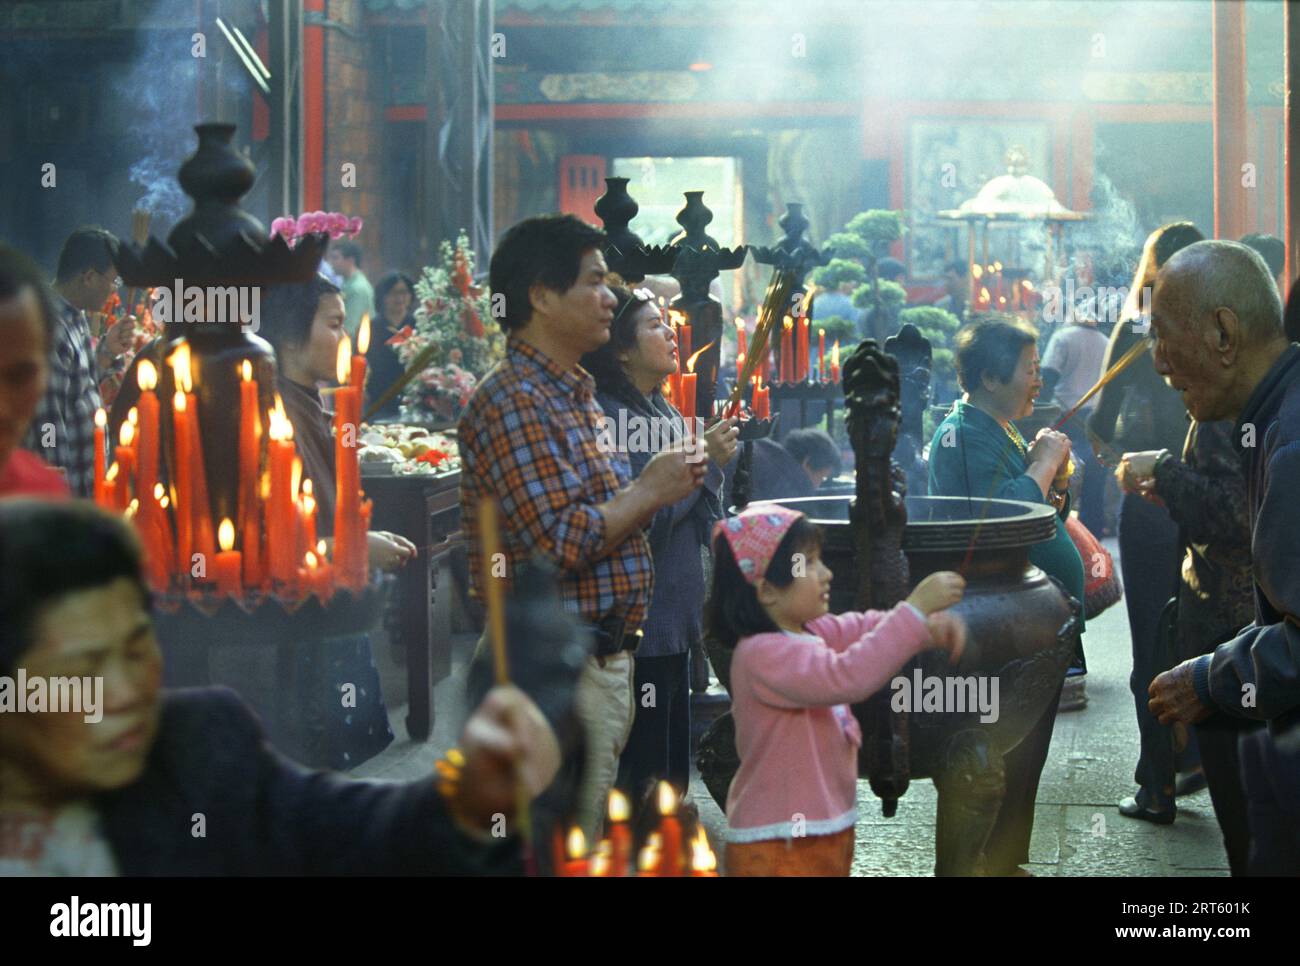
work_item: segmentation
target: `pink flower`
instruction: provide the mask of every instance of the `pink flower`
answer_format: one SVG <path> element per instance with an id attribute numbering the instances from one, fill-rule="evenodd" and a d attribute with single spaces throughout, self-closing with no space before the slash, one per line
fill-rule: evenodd
<path id="1" fill-rule="evenodd" d="M 287 241 L 292 239 L 296 231 L 296 225 L 294 219 L 290 217 L 280 217 L 273 220 L 270 233 L 272 238 L 278 235 L 282 235 Z"/>
<path id="2" fill-rule="evenodd" d="M 347 230 L 351 235 L 355 236 L 362 230 L 363 224 L 363 219 L 358 216 L 354 216 L 349 220 Z"/>
<path id="3" fill-rule="evenodd" d="M 341 237 L 347 232 L 348 228 L 349 220 L 347 216 L 341 213 L 330 213 L 325 216 L 326 220 L 327 228 L 331 237 L 336 239 Z"/>

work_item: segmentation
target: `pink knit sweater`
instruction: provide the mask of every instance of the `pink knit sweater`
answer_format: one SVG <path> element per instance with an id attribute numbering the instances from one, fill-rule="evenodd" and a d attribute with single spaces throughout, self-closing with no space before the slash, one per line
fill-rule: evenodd
<path id="1" fill-rule="evenodd" d="M 773 632 L 746 637 L 737 644 L 731 668 L 731 697 L 740 767 L 729 788 L 727 807 L 730 842 L 746 842 L 835 833 L 856 823 L 857 750 L 862 740 L 860 729 L 848 706 L 882 689 L 912 656 L 931 645 L 928 629 L 921 612 L 904 601 L 888 612 L 874 611 L 826 615 L 804 625 L 808 633 Z"/>

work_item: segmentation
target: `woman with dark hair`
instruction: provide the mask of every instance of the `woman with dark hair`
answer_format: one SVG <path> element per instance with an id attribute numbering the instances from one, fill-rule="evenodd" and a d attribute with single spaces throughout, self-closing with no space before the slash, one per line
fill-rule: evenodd
<path id="1" fill-rule="evenodd" d="M 654 516 L 647 532 L 656 577 L 634 669 L 636 709 L 632 730 L 620 760 L 618 784 L 639 802 L 649 783 L 664 778 L 683 791 L 689 779 L 690 735 L 689 647 L 700 639 L 705 587 L 704 560 L 713 523 L 724 515 L 719 496 L 723 480 L 722 467 L 734 457 L 738 432 L 734 420 L 721 420 L 702 434 L 703 456 L 711 460 L 703 486 L 681 501 L 662 508 Z M 677 445 L 698 445 L 696 437 L 687 438 L 685 421 L 661 394 L 662 381 L 678 368 L 675 338 L 648 291 L 611 286 L 617 301 L 608 342 L 581 360 L 596 381 L 596 397 L 608 420 L 602 441 L 630 462 L 632 477 L 638 477 L 658 451 Z"/>
<path id="2" fill-rule="evenodd" d="M 375 287 L 374 295 L 376 314 L 372 320 L 370 344 L 366 354 L 368 374 L 365 395 L 365 411 L 369 410 L 374 401 L 402 376 L 405 370 L 395 349 L 386 343 L 403 327 L 414 325 L 415 290 L 413 280 L 404 272 L 392 271 L 383 276 Z M 375 413 L 375 419 L 398 419 L 401 397 L 394 397 Z"/>
<path id="3" fill-rule="evenodd" d="M 1173 730 L 1160 724 L 1148 708 L 1150 681 L 1173 665 L 1173 655 L 1164 653 L 1159 634 L 1160 615 L 1167 602 L 1179 592 L 1181 550 L 1179 528 L 1166 509 L 1128 491 L 1121 500 L 1118 540 L 1133 659 L 1130 687 L 1134 700 L 1141 748 L 1134 776 L 1139 791 L 1119 805 L 1121 815 L 1163 823 L 1173 821 L 1175 813 L 1175 751 Z M 1124 452 L 1160 451 L 1181 452 L 1189 429 L 1187 412 L 1180 395 L 1156 372 L 1151 354 L 1146 354 L 1113 380 L 1099 393 L 1097 405 L 1086 425 L 1090 434 L 1111 450 L 1111 457 Z M 1149 309 L 1157 271 L 1175 253 L 1204 237 L 1191 222 L 1176 222 L 1158 228 L 1148 236 L 1123 309 L 1103 361 L 1103 373 L 1150 332 Z M 1179 771 L 1200 771 L 1199 756 L 1194 747 L 1186 749 Z M 1185 781 L 1187 791 L 1198 787 Z"/>
<path id="4" fill-rule="evenodd" d="M 311 479 L 318 506 L 318 533 L 331 543 L 336 497 L 334 445 L 330 415 L 325 411 L 318 384 L 334 379 L 339 344 L 344 330 L 345 311 L 339 289 L 321 275 L 307 282 L 268 287 L 263 296 L 260 335 L 274 346 L 279 371 L 276 385 L 294 432 L 294 445 L 303 465 L 304 479 Z M 309 673 L 320 678 L 320 686 L 308 691 L 319 696 L 321 704 L 306 711 L 322 723 L 321 761 L 313 762 L 337 768 L 352 767 L 386 748 L 392 737 L 367 634 L 331 639 L 329 652 L 303 650 Z M 395 570 L 417 554 L 415 546 L 397 534 L 373 531 L 368 534 L 369 564 L 383 571 Z M 356 686 L 356 708 L 344 708 L 337 695 L 344 684 Z"/>
<path id="5" fill-rule="evenodd" d="M 0 731 L 0 876 L 84 876 L 508 874 L 522 872 L 518 843 L 488 835 L 504 815 L 512 829 L 520 779 L 533 796 L 552 781 L 561 759 L 555 737 L 534 703 L 516 688 L 495 688 L 472 714 L 462 734 L 454 781 L 433 775 L 406 782 L 369 782 L 304 769 L 273 749 L 247 705 L 226 688 L 161 689 L 163 657 L 152 625 L 150 596 L 142 577 L 138 539 L 124 521 L 82 501 L 0 500 L 0 675 L 10 679 L 22 667 L 29 682 L 70 680 L 57 713 L 7 713 Z M 195 814 L 203 816 L 213 835 L 192 835 Z"/>
<path id="6" fill-rule="evenodd" d="M 1025 441 L 1012 421 L 1029 416 L 1042 385 L 1035 330 L 1011 318 L 977 322 L 960 330 L 954 340 L 957 376 L 965 395 L 938 427 L 929 448 L 929 494 L 1013 500 L 1057 505 L 1054 539 L 1031 547 L 1029 561 L 1057 580 L 1081 605 L 1084 598 L 1084 565 L 1062 521 L 1069 511 L 1068 484 L 1070 441 L 1065 434 L 1043 428 L 1031 444 Z M 1027 862 L 1037 788 L 1048 751 L 1060 697 L 1059 693 L 1029 735 L 1005 756 L 1006 794 L 985 849 L 987 873 L 993 875 L 1024 875 L 1020 866 Z"/>

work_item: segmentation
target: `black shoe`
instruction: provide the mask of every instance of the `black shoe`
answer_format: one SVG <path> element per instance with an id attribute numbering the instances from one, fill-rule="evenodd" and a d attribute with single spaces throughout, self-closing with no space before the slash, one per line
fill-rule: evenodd
<path id="1" fill-rule="evenodd" d="M 1121 802 L 1118 809 L 1122 816 L 1146 821 L 1159 825 L 1170 825 L 1176 820 L 1176 810 L 1159 811 L 1148 808 L 1139 804 L 1136 798 L 1130 796 Z"/>
<path id="2" fill-rule="evenodd" d="M 1175 797 L 1181 797 L 1194 794 L 1207 788 L 1207 781 L 1203 769 L 1198 768 L 1194 771 L 1178 774 L 1175 785 Z"/>

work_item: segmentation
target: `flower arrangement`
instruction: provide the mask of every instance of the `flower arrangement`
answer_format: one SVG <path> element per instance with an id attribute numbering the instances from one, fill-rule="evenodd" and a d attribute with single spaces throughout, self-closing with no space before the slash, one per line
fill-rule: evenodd
<path id="1" fill-rule="evenodd" d="M 328 233 L 330 237 L 336 239 L 346 235 L 354 239 L 363 227 L 363 220 L 359 217 L 351 217 L 339 212 L 316 211 L 301 214 L 296 217 L 285 216 L 274 219 L 271 226 L 271 236 L 282 235 L 291 247 L 303 236 L 315 233 Z"/>
<path id="2" fill-rule="evenodd" d="M 414 325 L 405 327 L 388 340 L 408 370 L 418 366 L 418 372 L 403 389 L 402 400 L 412 422 L 447 423 L 458 418 L 479 380 L 505 353 L 505 336 L 491 320 L 490 299 L 486 290 L 473 284 L 474 254 L 464 233 L 457 238 L 455 246 L 444 240 L 439 249 L 439 263 L 425 268 L 415 285 L 416 306 Z"/>

